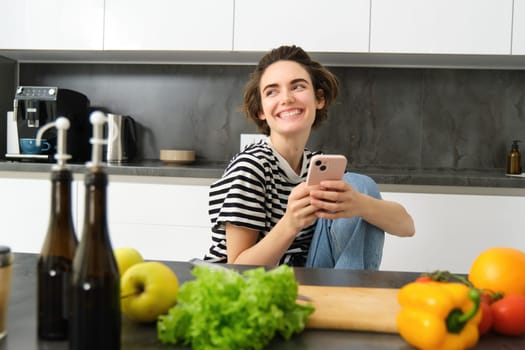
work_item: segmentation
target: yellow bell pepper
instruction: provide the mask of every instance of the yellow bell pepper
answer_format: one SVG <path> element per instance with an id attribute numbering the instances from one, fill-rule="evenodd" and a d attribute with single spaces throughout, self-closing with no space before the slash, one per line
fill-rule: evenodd
<path id="1" fill-rule="evenodd" d="M 397 317 L 397 325 L 401 337 L 410 344 L 420 349 L 429 350 L 460 350 L 469 349 L 475 346 L 479 337 L 477 326 L 481 320 L 481 311 L 479 307 L 480 297 L 477 290 L 460 283 L 436 282 L 414 282 L 403 286 L 398 294 L 398 301 L 401 306 L 401 310 Z"/>

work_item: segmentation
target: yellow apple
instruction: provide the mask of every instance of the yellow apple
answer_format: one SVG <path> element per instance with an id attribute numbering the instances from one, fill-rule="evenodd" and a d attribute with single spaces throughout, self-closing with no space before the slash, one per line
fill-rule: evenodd
<path id="1" fill-rule="evenodd" d="M 133 321 L 142 322 L 151 322 L 155 321 L 159 315 L 166 314 L 170 308 L 176 304 L 179 287 L 179 282 L 175 273 L 166 265 L 160 262 L 151 261 L 136 264 L 129 268 L 124 274 L 121 279 L 121 309 L 124 315 Z"/>
<path id="2" fill-rule="evenodd" d="M 114 249 L 114 255 L 118 266 L 119 274 L 122 277 L 125 271 L 130 267 L 135 264 L 143 262 L 144 260 L 142 256 L 136 249 L 129 247 L 122 247 Z"/>

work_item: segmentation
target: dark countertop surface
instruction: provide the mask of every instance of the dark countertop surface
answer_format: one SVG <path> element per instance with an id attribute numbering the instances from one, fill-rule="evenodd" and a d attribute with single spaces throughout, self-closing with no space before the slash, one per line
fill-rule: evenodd
<path id="1" fill-rule="evenodd" d="M 13 273 L 7 323 L 8 336 L 0 341 L 0 350 L 34 350 L 38 349 L 57 350 L 68 349 L 68 341 L 38 341 L 36 334 L 36 279 L 35 272 L 38 255 L 17 253 L 14 256 Z M 308 329 L 286 341 L 276 337 L 266 349 L 335 349 L 394 349 L 407 350 L 412 349 L 399 335 L 366 332 L 318 330 Z M 397 288 L 415 279 L 420 274 L 413 272 L 367 271 L 295 268 L 298 283 L 314 285 L 351 286 L 385 288 Z M 146 325 L 134 324 L 123 318 L 122 331 L 122 350 L 146 349 L 175 349 L 180 347 L 162 345 L 156 338 L 156 328 L 154 324 Z M 497 349 L 516 350 L 525 348 L 525 336 L 517 337 L 506 337 L 488 334 L 481 338 L 475 349 Z M 176 273 L 181 283 L 191 279 L 191 264 L 187 262 L 166 262 Z"/>
<path id="2" fill-rule="evenodd" d="M 381 169 L 377 168 L 357 169 L 350 169 L 350 171 L 369 175 L 379 184 L 413 185 L 442 186 L 488 187 L 497 188 L 525 188 L 525 177 L 513 177 L 505 175 L 504 169 L 486 170 L 465 170 L 443 169 L 434 170 L 408 169 Z M 134 163 L 110 164 L 107 168 L 108 174 L 113 175 L 136 176 L 201 178 L 213 179 L 221 177 L 227 164 L 222 162 L 197 162 L 185 165 L 177 164 L 166 164 L 159 161 L 146 161 Z M 51 163 L 45 163 L 9 161 L 0 161 L 0 171 L 33 172 L 48 172 L 51 167 Z M 74 173 L 82 174 L 85 168 L 82 164 L 71 164 L 71 168 Z"/>

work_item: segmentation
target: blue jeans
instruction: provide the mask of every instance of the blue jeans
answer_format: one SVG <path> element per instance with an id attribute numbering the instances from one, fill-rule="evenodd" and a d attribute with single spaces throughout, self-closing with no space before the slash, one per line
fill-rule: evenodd
<path id="1" fill-rule="evenodd" d="M 365 221 L 360 216 L 351 218 L 342 218 L 333 220 L 327 219 L 318 219 L 306 262 L 306 267 L 321 268 L 352 269 L 363 269 L 378 270 L 381 263 L 385 232 Z M 376 183 L 368 176 L 352 173 L 345 173 L 344 180 L 357 191 L 381 200 L 380 193 Z"/>

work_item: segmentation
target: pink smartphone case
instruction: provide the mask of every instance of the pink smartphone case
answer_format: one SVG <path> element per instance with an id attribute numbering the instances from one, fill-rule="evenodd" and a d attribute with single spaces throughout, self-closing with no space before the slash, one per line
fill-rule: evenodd
<path id="1" fill-rule="evenodd" d="M 323 154 L 321 155 L 316 155 L 312 157 L 306 181 L 308 185 L 315 185 L 319 184 L 323 180 L 340 180 L 343 176 L 346 169 L 347 161 L 346 157 L 342 155 L 328 155 Z"/>

